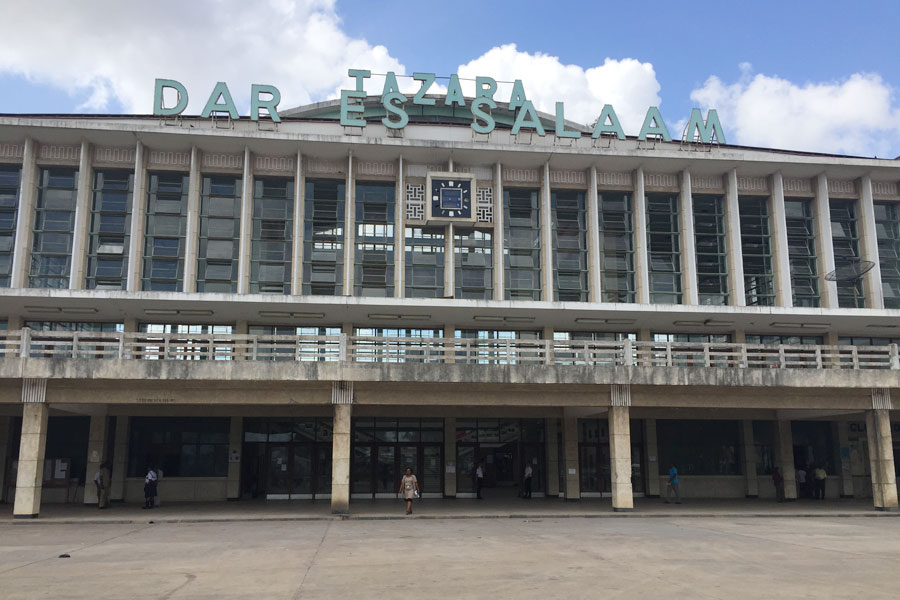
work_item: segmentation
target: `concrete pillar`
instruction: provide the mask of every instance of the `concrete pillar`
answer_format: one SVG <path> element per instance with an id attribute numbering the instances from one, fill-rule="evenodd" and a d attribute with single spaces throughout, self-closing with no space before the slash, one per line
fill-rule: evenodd
<path id="1" fill-rule="evenodd" d="M 405 206 L 406 193 L 404 175 L 404 162 L 402 156 L 398 159 L 398 169 L 396 179 L 395 199 L 394 258 L 395 267 L 394 274 L 394 298 L 405 298 L 405 227 L 406 223 Z M 445 228 L 445 237 L 444 260 L 445 267 L 444 276 L 444 296 L 453 296 L 452 278 L 448 283 L 448 268 L 452 263 L 452 225 Z M 430 190 L 426 190 L 425 197 L 429 198 Z M 472 198 L 474 211 L 474 198 Z"/>
<path id="2" fill-rule="evenodd" d="M 726 180 L 725 216 L 728 278 L 731 306 L 746 306 L 746 295 L 743 274 L 742 252 L 737 175 L 736 169 L 732 169 L 727 173 Z"/>
<path id="3" fill-rule="evenodd" d="M 139 291 L 142 286 L 141 281 L 147 206 L 147 175 L 144 146 L 139 140 L 136 144 L 134 175 L 134 189 L 132 203 L 132 211 L 130 225 L 127 282 L 127 291 L 132 292 Z"/>
<path id="4" fill-rule="evenodd" d="M 202 177 L 200 171 L 201 158 L 200 151 L 196 146 L 192 146 L 189 173 L 187 212 L 186 219 L 185 254 L 183 277 L 183 292 L 196 292 L 198 266 L 201 190 Z"/>
<path id="5" fill-rule="evenodd" d="M 24 146 L 22 171 L 21 172 L 19 202 L 17 214 L 16 233 L 10 281 L 10 288 L 20 288 L 27 287 L 28 275 L 30 269 L 33 240 L 33 230 L 39 171 L 36 164 L 36 158 L 38 151 L 38 144 L 31 138 L 26 138 Z"/>
<path id="6" fill-rule="evenodd" d="M 690 171 L 684 170 L 681 175 L 681 187 L 680 194 L 681 198 L 679 214 L 679 224 L 681 232 L 680 239 L 682 270 L 682 304 L 699 305 L 697 272 L 696 265 L 696 249 L 694 229 L 694 220 Z"/>
<path id="7" fill-rule="evenodd" d="M 10 418 L 6 416 L 0 416 L 0 503 L 5 503 L 8 483 L 6 479 L 6 474 L 7 460 L 9 455 L 8 448 L 10 440 Z"/>
<path id="8" fill-rule="evenodd" d="M 587 199 L 586 223 L 588 234 L 588 252 L 589 302 L 600 302 L 602 298 L 599 230 L 599 205 L 597 175 L 597 167 L 591 166 L 589 173 L 589 185 Z"/>
<path id="9" fill-rule="evenodd" d="M 238 500 L 241 496 L 241 458 L 243 431 L 243 417 L 231 417 L 230 423 L 228 461 L 227 484 L 227 500 Z"/>
<path id="10" fill-rule="evenodd" d="M 332 457 L 332 485 L 331 510 L 333 514 L 349 514 L 350 486 L 351 436 L 351 422 L 352 404 L 334 404 L 333 444 Z"/>
<path id="11" fill-rule="evenodd" d="M 456 417 L 446 417 L 444 420 L 444 493 L 444 498 L 455 498 L 457 491 L 456 452 Z"/>
<path id="12" fill-rule="evenodd" d="M 746 479 L 746 489 L 745 496 L 748 498 L 756 498 L 759 496 L 758 483 L 758 476 L 756 468 L 756 452 L 752 420 L 742 420 L 740 432 L 743 450 L 742 454 L 744 463 L 743 467 Z"/>
<path id="13" fill-rule="evenodd" d="M 249 289 L 252 231 L 253 197 L 252 155 L 249 148 L 245 146 L 242 177 L 242 189 L 240 223 L 239 258 L 237 292 L 241 294 L 247 294 Z"/>
<path id="14" fill-rule="evenodd" d="M 69 280 L 69 290 L 80 290 L 85 288 L 86 263 L 89 243 L 89 227 L 93 192 L 92 188 L 93 174 L 91 166 L 91 145 L 84 140 L 81 144 L 76 197 L 76 207 L 73 228 L 73 232 L 71 268 Z"/>
<path id="15" fill-rule="evenodd" d="M 444 296 L 450 298 L 455 297 L 455 281 L 456 277 L 455 268 L 455 264 L 456 258 L 454 252 L 454 244 L 455 226 L 452 222 L 445 226 L 444 255 Z M 400 256 L 405 258 L 405 241 L 404 239 L 403 252 L 398 253 Z M 398 266 L 398 272 L 401 268 L 405 269 L 405 266 Z M 405 263 L 398 263 L 398 265 L 405 265 Z"/>
<path id="16" fill-rule="evenodd" d="M 785 492 L 785 500 L 796 500 L 797 496 L 796 479 L 796 474 L 794 463 L 791 423 L 789 420 L 779 420 L 775 422 L 776 451 L 778 466 L 784 480 Z"/>
<path id="17" fill-rule="evenodd" d="M 343 287 L 345 296 L 354 296 L 355 234 L 355 189 L 353 168 L 354 164 L 352 152 L 348 155 L 348 162 L 346 179 L 345 218 L 344 267 L 344 278 Z M 395 247 L 395 253 L 399 250 Z"/>
<path id="18" fill-rule="evenodd" d="M 84 496 L 83 500 L 84 504 L 96 505 L 98 501 L 97 489 L 93 482 L 94 475 L 99 470 L 101 463 L 107 460 L 106 452 L 107 430 L 107 417 L 104 410 L 103 414 L 90 416 L 90 422 L 87 457 Z"/>
<path id="19" fill-rule="evenodd" d="M 563 419 L 563 443 L 565 455 L 565 460 L 564 462 L 566 470 L 565 478 L 566 484 L 565 495 L 566 501 L 576 501 L 580 499 L 579 461 L 578 442 L 578 421 L 577 417 L 565 415 Z"/>
<path id="20" fill-rule="evenodd" d="M 110 488 L 110 497 L 111 501 L 124 501 L 125 495 L 125 481 L 127 470 L 129 423 L 129 417 L 120 415 L 116 417 L 113 464 Z"/>
<path id="21" fill-rule="evenodd" d="M 649 304 L 649 261 L 646 219 L 646 202 L 644 176 L 643 168 L 639 167 L 634 173 L 633 223 L 634 271 L 636 295 L 636 303 L 641 304 Z"/>
<path id="22" fill-rule="evenodd" d="M 660 485 L 657 434 L 656 429 L 656 419 L 644 419 L 644 424 L 645 454 L 647 457 L 647 497 L 660 497 Z"/>
<path id="23" fill-rule="evenodd" d="M 24 403 L 22 428 L 19 455 L 14 509 L 13 514 L 14 518 L 37 518 L 40 511 L 49 408 L 45 401 Z M 32 380 L 25 380 L 22 387 L 32 385 Z M 43 386 L 45 392 L 46 381 L 44 379 Z"/>
<path id="24" fill-rule="evenodd" d="M 294 214 L 293 225 L 291 291 L 291 295 L 301 295 L 303 282 L 303 262 L 305 207 L 305 188 L 306 180 L 303 165 L 303 158 L 302 153 L 298 151 L 296 157 L 294 204 Z"/>
<path id="25" fill-rule="evenodd" d="M 505 300 L 504 244 L 505 233 L 504 228 L 504 211 L 502 177 L 502 166 L 498 162 L 495 166 L 494 183 L 494 209 L 493 250 L 492 254 L 493 264 L 493 272 L 494 300 Z"/>
<path id="26" fill-rule="evenodd" d="M 878 249 L 871 176 L 865 174 L 859 181 L 860 193 L 858 207 L 859 226 L 858 231 L 861 258 L 875 263 L 876 267 L 868 271 L 863 277 L 863 293 L 865 300 L 865 308 L 884 309 L 884 298 Z"/>
<path id="27" fill-rule="evenodd" d="M 558 447 L 557 443 L 558 435 L 558 418 L 545 418 L 545 459 L 546 481 L 546 496 L 558 498 L 560 494 L 559 485 L 559 478 Z"/>
<path id="28" fill-rule="evenodd" d="M 874 507 L 878 510 L 887 510 L 894 511 L 898 509 L 898 499 L 894 466 L 892 436 L 890 421 L 890 411 L 886 409 L 875 409 L 867 412 L 866 418 L 867 428 L 867 438 L 869 450 L 872 479 Z"/>
<path id="29" fill-rule="evenodd" d="M 835 268 L 828 187 L 826 174 L 820 173 L 816 180 L 815 190 L 816 194 L 815 201 L 815 238 L 818 264 L 817 265 L 821 306 L 825 308 L 839 308 L 836 283 L 825 281 L 824 276 Z"/>
<path id="30" fill-rule="evenodd" d="M 852 463 L 850 457 L 849 444 L 849 423 L 845 421 L 837 421 L 835 425 L 839 442 L 839 458 L 841 485 L 841 498 L 850 498 L 854 497 L 854 493 L 852 469 Z"/>
<path id="31" fill-rule="evenodd" d="M 541 300 L 546 301 L 554 301 L 555 292 L 553 278 L 553 267 L 552 216 L 549 162 L 544 162 L 541 190 L 541 231 L 540 235 L 541 245 L 541 263 L 542 289 Z"/>
<path id="32" fill-rule="evenodd" d="M 608 414 L 611 474 L 612 507 L 615 512 L 629 512 L 633 510 L 632 471 L 630 426 L 630 408 L 626 406 L 611 406 Z"/>
<path id="33" fill-rule="evenodd" d="M 776 305 L 789 308 L 793 306 L 791 277 L 784 197 L 784 186 L 782 172 L 776 172 L 771 178 L 771 184 L 772 194 L 769 201 L 772 226 L 772 256 Z"/>

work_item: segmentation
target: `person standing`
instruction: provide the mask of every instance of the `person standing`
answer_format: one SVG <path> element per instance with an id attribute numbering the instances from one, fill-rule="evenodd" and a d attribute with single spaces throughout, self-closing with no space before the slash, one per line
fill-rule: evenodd
<path id="1" fill-rule="evenodd" d="M 665 503 L 670 503 L 671 496 L 674 495 L 676 504 L 681 504 L 679 487 L 678 472 L 675 464 L 671 463 L 668 473 L 668 479 Z"/>
<path id="2" fill-rule="evenodd" d="M 412 514 L 412 504 L 414 499 L 419 497 L 419 490 L 416 476 L 412 472 L 411 468 L 407 467 L 405 474 L 402 478 L 398 495 L 402 494 L 407 503 L 406 514 L 408 515 Z"/>
<path id="3" fill-rule="evenodd" d="M 814 490 L 815 498 L 825 500 L 825 494 L 827 474 L 824 468 L 820 465 L 815 468 L 813 473 L 814 481 Z"/>
<path id="4" fill-rule="evenodd" d="M 530 464 L 526 463 L 524 474 L 524 480 L 523 499 L 532 499 L 532 484 L 533 470 Z"/>
<path id="5" fill-rule="evenodd" d="M 108 508 L 109 502 L 111 475 L 110 465 L 108 461 L 103 461 L 99 467 L 94 477 L 94 482 L 97 489 L 98 505 L 98 509 L 103 509 Z"/>
<path id="6" fill-rule="evenodd" d="M 483 464 L 480 460 L 475 471 L 476 495 L 477 499 L 483 499 L 482 494 L 482 486 L 483 488 L 484 473 Z"/>
<path id="7" fill-rule="evenodd" d="M 798 498 L 806 496 L 807 478 L 807 471 L 802 467 L 796 468 L 796 480 L 798 491 Z"/>
<path id="8" fill-rule="evenodd" d="M 156 490 L 157 476 L 152 467 L 148 467 L 147 473 L 145 477 L 144 492 L 145 503 L 142 508 L 147 509 L 152 509 L 154 505 L 154 499 L 156 495 Z"/>
<path id="9" fill-rule="evenodd" d="M 784 479 L 782 475 L 777 467 L 775 467 L 772 474 L 772 479 L 775 487 L 776 495 L 777 502 L 781 503 L 785 501 L 785 494 Z"/>

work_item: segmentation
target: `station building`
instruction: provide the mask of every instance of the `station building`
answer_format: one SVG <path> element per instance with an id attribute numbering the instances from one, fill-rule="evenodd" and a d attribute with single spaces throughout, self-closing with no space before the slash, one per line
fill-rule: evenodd
<path id="1" fill-rule="evenodd" d="M 632 510 L 634 496 L 665 496 L 667 467 L 678 466 L 683 497 L 773 498 L 772 469 L 781 468 L 789 500 L 805 494 L 794 474 L 821 465 L 827 473 L 826 497 L 871 497 L 875 508 L 897 508 L 894 437 L 900 422 L 891 402 L 900 385 L 900 161 L 653 139 L 592 137 L 590 128 L 569 123 L 580 137 L 554 136 L 554 118 L 541 114 L 548 135 L 512 129 L 514 113 L 501 104 L 493 113 L 498 125 L 489 134 L 474 133 L 468 108 L 419 105 L 401 130 L 382 124 L 378 98 L 368 98 L 362 127 L 342 127 L 337 100 L 284 111 L 279 122 L 249 118 L 127 115 L 1 115 L 0 132 L 0 500 L 13 504 L 15 517 L 36 517 L 43 502 L 96 502 L 92 478 L 102 461 L 112 462 L 112 500 L 140 504 L 147 467 L 161 468 L 165 501 L 326 501 L 340 514 L 362 499 L 394 496 L 404 467 L 412 467 L 426 497 L 472 498 L 476 464 L 483 464 L 487 497 L 514 496 L 526 464 L 533 467 L 535 495 L 567 499 L 607 498 L 614 510 Z"/>

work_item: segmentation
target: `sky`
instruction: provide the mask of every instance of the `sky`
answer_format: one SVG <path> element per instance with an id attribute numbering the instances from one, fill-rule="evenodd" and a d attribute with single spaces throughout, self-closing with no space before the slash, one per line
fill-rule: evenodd
<path id="1" fill-rule="evenodd" d="M 606 0 L 493 2 L 460 0 L 451 3 L 366 0 L 94 0 L 0 1 L 5 26 L 0 41 L 0 113 L 151 113 L 155 78 L 176 79 L 185 85 L 191 98 L 187 113 L 199 114 L 217 80 L 226 82 L 242 114 L 247 114 L 251 83 L 274 84 L 282 93 L 281 109 L 337 97 L 340 89 L 353 89 L 346 69 L 355 68 L 409 75 L 417 71 L 471 78 L 481 74 L 502 81 L 523 80 L 526 94 L 539 110 L 553 112 L 555 101 L 565 101 L 567 119 L 592 124 L 606 103 L 613 105 L 627 134 L 638 134 L 648 106 L 658 106 L 673 137 L 679 138 L 693 108 L 716 109 L 730 144 L 889 158 L 900 157 L 900 1 L 868 0 L 852 3 L 829 0 L 679 1 L 610 2 Z M 380 94 L 384 78 L 372 77 L 365 89 Z M 501 84 L 497 99 L 508 101 L 509 87 Z M 400 78 L 401 89 L 414 90 L 412 79 Z"/>

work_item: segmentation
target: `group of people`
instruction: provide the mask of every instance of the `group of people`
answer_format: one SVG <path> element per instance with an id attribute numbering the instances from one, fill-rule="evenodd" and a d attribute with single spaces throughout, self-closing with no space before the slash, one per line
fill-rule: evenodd
<path id="1" fill-rule="evenodd" d="M 817 466 L 804 468 L 802 467 L 796 469 L 797 497 L 811 497 L 815 499 L 825 499 L 825 493 L 827 473 L 822 465 L 815 465 Z M 778 467 L 775 467 L 772 474 L 773 483 L 776 491 L 776 500 L 779 502 L 785 502 L 785 483 L 784 478 Z M 812 468 L 812 473 L 809 472 L 808 468 Z"/>
<path id="2" fill-rule="evenodd" d="M 110 461 L 106 460 L 101 463 L 95 474 L 93 479 L 97 492 L 98 509 L 105 509 L 109 507 L 111 482 L 111 472 L 112 466 Z M 144 493 L 144 501 L 143 509 L 149 509 L 161 506 L 158 485 L 163 476 L 163 472 L 161 467 L 148 467 L 143 489 Z"/>

